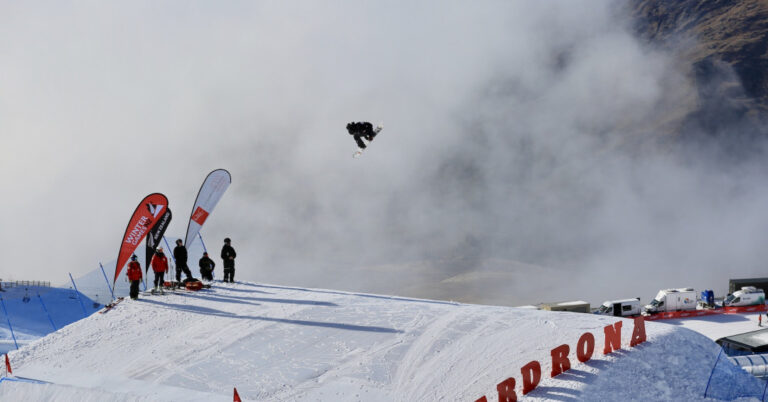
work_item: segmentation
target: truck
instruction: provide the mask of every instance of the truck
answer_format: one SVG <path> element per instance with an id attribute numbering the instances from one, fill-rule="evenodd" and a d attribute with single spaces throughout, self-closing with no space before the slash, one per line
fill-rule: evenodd
<path id="1" fill-rule="evenodd" d="M 697 307 L 697 296 L 694 288 L 678 288 L 676 289 L 668 289 L 660 290 L 654 299 L 644 307 L 643 312 L 649 314 L 662 312 L 677 311 L 695 310 Z"/>
<path id="2" fill-rule="evenodd" d="M 764 291 L 753 286 L 747 286 L 727 295 L 723 302 L 724 306 L 728 307 L 747 306 L 765 304 L 765 295 Z"/>
<path id="3" fill-rule="evenodd" d="M 641 314 L 641 306 L 640 297 L 620 300 L 606 301 L 595 311 L 595 314 L 625 317 L 637 315 Z"/>
<path id="4" fill-rule="evenodd" d="M 700 306 L 704 308 L 712 309 L 716 307 L 715 303 L 714 292 L 713 290 L 705 290 L 701 292 Z"/>

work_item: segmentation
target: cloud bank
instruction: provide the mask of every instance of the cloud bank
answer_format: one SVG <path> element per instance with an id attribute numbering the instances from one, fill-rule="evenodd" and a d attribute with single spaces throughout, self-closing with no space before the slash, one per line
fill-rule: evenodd
<path id="1" fill-rule="evenodd" d="M 767 223 L 764 163 L 746 161 L 729 167 L 710 161 L 708 152 L 684 158 L 656 134 L 671 111 L 695 104 L 694 89 L 669 52 L 654 49 L 634 36 L 623 12 L 607 2 L 485 2 L 469 7 L 463 2 L 339 2 L 233 2 L 225 4 L 185 2 L 114 4 L 90 3 L 34 5 L 4 4 L 0 19 L 0 114 L 1 242 L 4 252 L 3 278 L 66 281 L 66 272 L 83 273 L 116 256 L 125 225 L 137 202 L 153 191 L 166 193 L 175 216 L 168 233 L 180 237 L 202 178 L 214 168 L 228 168 L 234 181 L 202 231 L 209 249 L 218 250 L 224 237 L 231 237 L 238 252 L 238 279 L 515 304 L 570 298 L 652 297 L 658 288 L 677 286 L 725 289 L 728 277 L 758 275 L 766 253 L 761 236 Z M 384 121 L 385 129 L 361 160 L 351 159 L 354 143 L 343 127 L 351 120 Z M 459 295 L 423 290 L 475 272 L 501 280 L 461 282 Z"/>

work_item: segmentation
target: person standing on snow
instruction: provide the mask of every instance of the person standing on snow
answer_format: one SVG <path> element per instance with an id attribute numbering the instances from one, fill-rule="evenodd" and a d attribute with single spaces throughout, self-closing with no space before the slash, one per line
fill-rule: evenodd
<path id="1" fill-rule="evenodd" d="M 209 281 L 213 281 L 212 273 L 215 267 L 215 262 L 208 257 L 208 253 L 204 252 L 202 257 L 199 261 L 200 273 L 203 280 Z"/>
<path id="2" fill-rule="evenodd" d="M 224 277 L 223 282 L 234 282 L 235 264 L 236 253 L 233 247 L 231 247 L 231 238 L 224 238 L 224 245 L 221 252 L 221 257 L 223 261 L 223 265 Z"/>
<path id="3" fill-rule="evenodd" d="M 177 238 L 176 245 L 173 251 L 173 254 L 176 265 L 176 282 L 179 283 L 181 282 L 181 275 L 182 271 L 183 271 L 187 279 L 191 279 L 192 275 L 187 265 L 188 254 L 186 249 L 184 245 L 182 245 L 182 240 Z"/>
<path id="4" fill-rule="evenodd" d="M 164 254 L 164 251 L 162 247 L 158 247 L 156 254 L 152 257 L 151 264 L 152 268 L 155 275 L 154 282 L 154 287 L 151 292 L 154 294 L 158 290 L 163 293 L 162 287 L 164 283 L 164 275 L 168 270 L 168 262 L 167 258 Z"/>
<path id="5" fill-rule="evenodd" d="M 134 300 L 138 299 L 139 289 L 139 283 L 142 278 L 142 274 L 140 265 L 137 260 L 137 256 L 135 254 L 131 256 L 131 260 L 128 265 L 127 273 L 127 277 L 130 282 L 130 298 Z"/>

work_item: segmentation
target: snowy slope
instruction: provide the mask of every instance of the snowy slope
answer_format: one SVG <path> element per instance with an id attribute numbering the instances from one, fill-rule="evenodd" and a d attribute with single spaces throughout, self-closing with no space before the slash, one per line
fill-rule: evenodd
<path id="1" fill-rule="evenodd" d="M 603 356 L 603 327 L 621 320 L 613 317 L 462 304 L 320 290 L 241 283 L 216 285 L 208 291 L 160 296 L 147 296 L 137 301 L 126 300 L 106 314 L 95 314 L 10 354 L 16 375 L 48 381 L 54 384 L 0 383 L 0 400 L 192 400 L 231 401 L 234 386 L 244 400 L 275 401 L 287 400 L 370 401 L 474 401 L 484 395 L 496 401 L 496 384 L 511 376 L 520 381 L 520 368 L 533 359 L 542 362 L 542 383 L 525 399 L 658 400 L 700 400 L 719 350 L 713 342 L 700 334 L 673 325 L 647 323 L 648 341 L 634 348 L 628 346 L 634 322 L 624 319 L 621 350 Z M 571 352 L 572 371 L 550 379 L 550 350 L 565 343 L 574 351 L 580 334 L 592 332 L 596 340 L 594 359 L 582 365 Z M 761 386 L 755 378 L 736 370 L 736 380 L 745 388 Z"/>

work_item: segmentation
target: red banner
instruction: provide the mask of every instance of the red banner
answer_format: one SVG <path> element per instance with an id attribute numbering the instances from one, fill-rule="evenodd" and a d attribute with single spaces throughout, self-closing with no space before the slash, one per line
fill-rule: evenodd
<path id="1" fill-rule="evenodd" d="M 745 306 L 729 306 L 725 307 L 725 314 L 734 313 L 742 313 L 759 312 L 763 312 L 768 311 L 768 309 L 764 303 L 759 305 Z"/>
<path id="2" fill-rule="evenodd" d="M 763 304 L 761 305 L 744 306 L 734 307 L 729 306 L 724 308 L 708 309 L 702 309 L 683 311 L 663 312 L 644 317 L 646 321 L 651 321 L 667 319 L 675 319 L 696 317 L 720 314 L 737 314 L 768 311 L 768 306 Z"/>
<path id="3" fill-rule="evenodd" d="M 113 282 L 113 285 L 128 260 L 145 237 L 160 220 L 168 207 L 168 201 L 165 195 L 158 193 L 153 193 L 144 198 L 137 207 L 126 229 L 121 245 L 117 260 Z"/>

